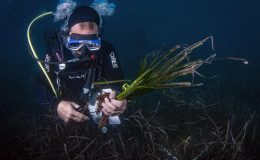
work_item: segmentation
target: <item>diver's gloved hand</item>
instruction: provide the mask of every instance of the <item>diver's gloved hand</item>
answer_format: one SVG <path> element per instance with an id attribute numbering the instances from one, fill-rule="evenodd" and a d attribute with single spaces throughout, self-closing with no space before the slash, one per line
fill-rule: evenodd
<path id="1" fill-rule="evenodd" d="M 67 101 L 62 101 L 58 104 L 57 111 L 57 112 L 60 117 L 63 121 L 68 122 L 74 121 L 75 122 L 83 122 L 90 119 L 88 118 L 90 117 L 88 117 L 81 113 L 76 110 L 81 107 L 77 104 L 73 102 Z"/>
<path id="2" fill-rule="evenodd" d="M 105 98 L 105 102 L 102 103 L 103 109 L 102 107 L 102 112 L 106 115 L 113 116 L 122 114 L 125 111 L 127 103 L 126 99 L 125 99 L 121 101 L 119 101 L 115 99 L 116 95 L 116 92 L 114 91 L 112 91 L 109 96 L 109 100 L 108 98 Z"/>

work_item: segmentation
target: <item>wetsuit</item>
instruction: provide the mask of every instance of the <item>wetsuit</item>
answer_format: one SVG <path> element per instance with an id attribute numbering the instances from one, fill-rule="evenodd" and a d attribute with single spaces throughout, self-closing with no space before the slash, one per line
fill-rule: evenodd
<path id="1" fill-rule="evenodd" d="M 102 40 L 101 44 L 101 48 L 97 51 L 93 52 L 89 52 L 83 56 L 88 60 L 83 61 L 74 63 L 68 63 L 64 65 L 50 64 L 45 64 L 45 68 L 51 79 L 56 89 L 60 94 L 59 98 L 52 98 L 55 96 L 53 94 L 50 96 L 51 89 L 45 77 L 43 75 L 41 79 L 41 84 L 45 84 L 37 91 L 45 97 L 50 104 L 52 110 L 56 113 L 57 106 L 61 100 L 72 101 L 82 105 L 87 101 L 92 91 L 89 92 L 88 95 L 84 94 L 84 88 L 92 89 L 92 82 L 103 81 L 123 80 L 124 79 L 122 70 L 119 61 L 117 54 L 114 48 L 109 42 Z M 58 62 L 70 60 L 76 57 L 66 48 L 63 43 L 62 36 L 57 32 L 53 32 L 45 34 L 45 40 L 47 48 L 45 59 L 46 62 Z M 119 91 L 122 84 L 117 84 L 110 86 L 108 87 Z"/>

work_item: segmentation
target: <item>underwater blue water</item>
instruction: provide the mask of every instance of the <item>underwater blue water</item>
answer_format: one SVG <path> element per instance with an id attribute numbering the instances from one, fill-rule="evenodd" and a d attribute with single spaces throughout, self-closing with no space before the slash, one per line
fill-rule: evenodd
<path id="1" fill-rule="evenodd" d="M 213 64 L 209 70 L 203 69 L 204 73 L 211 75 L 218 74 L 218 78 L 222 80 L 224 88 L 224 92 L 232 93 L 248 104 L 259 113 L 260 102 L 260 54 L 259 50 L 260 42 L 260 0 L 254 0 L 247 1 L 241 0 L 216 0 L 212 1 L 206 0 L 166 0 L 162 1 L 136 0 L 127 1 L 111 0 L 116 6 L 116 11 L 114 15 L 105 19 L 104 39 L 109 40 L 115 47 L 119 54 L 121 63 L 127 77 L 133 78 L 138 69 L 139 62 L 144 55 L 152 51 L 160 49 L 165 43 L 170 46 L 181 44 L 191 44 L 208 36 L 214 36 L 214 41 L 215 51 L 218 57 L 241 57 L 249 60 L 249 64 L 245 65 L 241 63 L 224 61 Z M 29 55 L 26 37 L 26 30 L 29 23 L 34 17 L 41 13 L 48 11 L 54 11 L 58 1 L 41 1 L 29 0 L 25 1 L 17 0 L 1 0 L 0 14 L 1 18 L 0 28 L 1 48 L 1 61 L 0 74 L 2 79 L 0 87 L 1 93 L 1 110 L 10 115 L 19 111 L 20 106 L 27 106 L 33 110 L 35 108 L 33 100 L 33 87 L 31 78 L 37 72 L 37 68 L 36 64 Z M 44 44 L 42 44 L 40 39 L 34 39 L 34 43 L 41 49 L 39 52 L 44 54 Z M 42 29 L 35 27 L 33 33 L 37 36 Z M 92 1 L 80 0 L 78 4 L 90 4 Z M 209 79 L 205 83 L 212 83 Z M 52 21 L 48 24 L 52 26 Z M 201 54 L 207 54 L 206 51 Z"/>
<path id="2" fill-rule="evenodd" d="M 190 44 L 211 35 L 214 36 L 215 51 L 219 57 L 241 57 L 249 59 L 249 65 L 245 66 L 244 65 L 231 63 L 225 68 L 220 64 L 215 66 L 218 72 L 217 74 L 230 76 L 230 80 L 240 80 L 235 87 L 239 87 L 245 85 L 249 85 L 247 89 L 249 89 L 242 92 L 251 92 L 250 89 L 259 89 L 258 83 L 260 72 L 259 62 L 260 58 L 259 54 L 260 18 L 259 1 L 253 0 L 249 2 L 245 1 L 226 0 L 213 1 L 199 0 L 201 1 L 181 0 L 164 0 L 163 2 L 153 1 L 144 1 L 132 0 L 130 1 L 112 1 L 117 7 L 116 12 L 113 16 L 106 19 L 104 34 L 104 38 L 112 42 L 120 55 L 121 62 L 125 71 L 129 72 L 125 74 L 132 78 L 135 74 L 138 68 L 139 62 L 146 53 L 158 50 L 165 44 L 172 46 L 179 44 Z M 58 2 L 54 1 L 50 2 L 42 1 L 15 1 L 2 0 L 0 13 L 2 21 L 0 26 L 1 30 L 2 53 L 1 56 L 2 61 L 0 71 L 3 78 L 1 89 L 5 102 L 12 100 L 12 103 L 22 102 L 26 96 L 26 102 L 31 98 L 30 79 L 32 72 L 36 70 L 36 65 L 28 54 L 26 36 L 26 30 L 30 20 L 40 13 L 47 11 L 54 11 Z M 77 2 L 80 4 L 89 4 L 92 2 L 82 0 Z M 43 44 L 35 40 L 34 43 L 39 43 L 38 47 L 44 47 Z M 36 27 L 33 34 L 39 34 Z M 18 94 L 23 96 L 13 96 Z M 44 53 L 42 48 L 41 53 Z"/>

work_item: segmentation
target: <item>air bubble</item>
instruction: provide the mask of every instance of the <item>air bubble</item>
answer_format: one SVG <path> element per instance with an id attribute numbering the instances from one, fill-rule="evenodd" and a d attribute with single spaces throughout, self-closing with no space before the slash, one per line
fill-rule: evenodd
<path id="1" fill-rule="evenodd" d="M 67 19 L 71 14 L 76 6 L 76 2 L 75 2 L 71 0 L 60 0 L 59 4 L 57 5 L 56 12 L 54 14 L 54 21 L 57 21 Z"/>

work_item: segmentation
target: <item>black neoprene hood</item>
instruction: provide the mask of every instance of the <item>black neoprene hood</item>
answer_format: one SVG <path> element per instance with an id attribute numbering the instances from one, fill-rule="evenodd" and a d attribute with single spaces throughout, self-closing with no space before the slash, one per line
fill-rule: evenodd
<path id="1" fill-rule="evenodd" d="M 76 8 L 73 12 L 69 18 L 68 22 L 68 26 L 70 30 L 72 26 L 78 23 L 85 22 L 92 22 L 96 23 L 99 28 L 100 22 L 100 18 L 98 14 L 95 9 L 92 8 L 88 6 L 80 6 Z"/>

